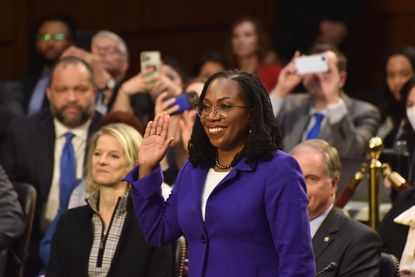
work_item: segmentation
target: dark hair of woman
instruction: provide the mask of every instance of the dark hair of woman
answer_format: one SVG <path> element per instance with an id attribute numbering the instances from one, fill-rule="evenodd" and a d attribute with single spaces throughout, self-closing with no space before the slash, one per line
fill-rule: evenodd
<path id="1" fill-rule="evenodd" d="M 264 63 L 275 62 L 277 59 L 276 54 L 271 51 L 270 45 L 267 32 L 266 32 L 261 23 L 257 18 L 250 16 L 244 16 L 239 18 L 238 18 L 232 22 L 230 27 L 227 41 L 225 47 L 225 54 L 228 59 L 231 66 L 238 66 L 237 62 L 237 58 L 233 52 L 232 43 L 233 32 L 236 26 L 244 22 L 251 22 L 254 26 L 255 31 L 257 39 L 258 48 L 257 51 L 257 55 L 259 59 L 259 62 Z"/>
<path id="2" fill-rule="evenodd" d="M 274 116 L 269 96 L 265 87 L 262 82 L 256 75 L 236 70 L 230 70 L 219 72 L 211 76 L 206 82 L 198 102 L 203 103 L 209 85 L 215 80 L 220 78 L 232 80 L 238 84 L 241 93 L 243 93 L 252 110 L 252 117 L 250 127 L 250 131 L 247 138 L 245 146 L 239 155 L 236 156 L 232 162 L 233 167 L 241 158 L 245 158 L 247 163 L 252 164 L 259 161 L 270 160 L 273 156 L 275 151 L 282 148 L 282 141 L 280 129 Z M 197 117 L 194 124 L 191 138 L 189 142 L 189 160 L 194 167 L 199 166 L 211 167 L 215 164 L 216 148 L 212 146 L 204 130 L 199 117 Z"/>
<path id="3" fill-rule="evenodd" d="M 403 105 L 403 113 L 405 113 L 406 109 L 406 103 L 409 96 L 410 91 L 415 87 L 415 77 L 409 79 L 403 86 L 401 90 L 401 97 Z M 404 130 L 408 136 L 407 139 L 410 139 L 411 143 L 414 140 L 415 136 L 415 131 L 409 123 L 408 120 L 404 126 Z"/>
<path id="4" fill-rule="evenodd" d="M 225 70 L 229 69 L 229 66 L 224 56 L 217 52 L 213 51 L 206 51 L 201 54 L 198 58 L 194 67 L 193 74 L 195 76 L 197 76 L 202 68 L 202 66 L 209 62 L 214 62 L 219 64 L 222 65 Z"/>
<path id="5" fill-rule="evenodd" d="M 180 76 L 182 80 L 183 84 L 184 83 L 187 81 L 188 77 L 188 75 L 186 71 L 182 65 L 174 58 L 170 56 L 163 54 L 162 53 L 161 59 L 163 63 L 164 64 L 169 66 L 175 70 Z"/>
<path id="6" fill-rule="evenodd" d="M 405 111 L 405 101 L 397 101 L 389 90 L 388 86 L 386 82 L 386 76 L 385 79 L 385 85 L 384 96 L 383 107 L 381 107 L 382 121 L 383 121 L 385 116 L 389 114 L 394 118 L 399 119 L 404 117 Z M 385 68 L 390 58 L 397 56 L 403 56 L 409 61 L 414 72 L 415 72 L 415 48 L 408 46 L 398 48 L 388 52 L 385 59 Z"/>

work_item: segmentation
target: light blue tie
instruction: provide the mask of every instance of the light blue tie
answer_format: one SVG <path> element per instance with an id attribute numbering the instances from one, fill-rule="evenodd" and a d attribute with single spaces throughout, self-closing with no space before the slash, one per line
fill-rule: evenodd
<path id="1" fill-rule="evenodd" d="M 67 209 L 70 197 L 73 190 L 76 186 L 78 182 L 76 178 L 76 161 L 74 149 L 72 144 L 72 140 L 75 135 L 69 132 L 65 134 L 65 143 L 62 152 L 60 164 L 60 199 L 59 210 L 64 211 Z"/>
<path id="2" fill-rule="evenodd" d="M 29 103 L 28 110 L 28 114 L 32 114 L 37 112 L 41 110 L 44 98 L 45 98 L 47 86 L 49 81 L 49 71 L 45 69 L 42 75 L 42 76 L 38 81 L 35 87 Z"/>
<path id="3" fill-rule="evenodd" d="M 308 133 L 306 138 L 307 140 L 311 139 L 315 139 L 318 138 L 318 135 L 320 131 L 321 127 L 322 120 L 324 119 L 324 114 L 318 113 L 313 114 L 313 115 L 315 119 L 315 123 L 314 124 Z"/>

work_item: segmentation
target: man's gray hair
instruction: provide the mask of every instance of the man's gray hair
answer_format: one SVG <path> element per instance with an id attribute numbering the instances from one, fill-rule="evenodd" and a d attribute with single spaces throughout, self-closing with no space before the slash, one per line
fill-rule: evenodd
<path id="1" fill-rule="evenodd" d="M 93 40 L 98 37 L 107 37 L 117 42 L 118 46 L 118 49 L 123 58 L 124 58 L 127 62 L 129 58 L 129 54 L 128 49 L 124 40 L 117 34 L 111 31 L 107 30 L 100 30 L 102 31 L 98 31 L 92 38 L 92 40 Z"/>

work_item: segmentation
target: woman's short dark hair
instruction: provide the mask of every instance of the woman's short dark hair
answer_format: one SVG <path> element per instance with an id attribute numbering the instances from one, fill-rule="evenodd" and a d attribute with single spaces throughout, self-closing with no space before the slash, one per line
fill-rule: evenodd
<path id="1" fill-rule="evenodd" d="M 229 66 L 224 56 L 221 54 L 215 51 L 206 51 L 201 54 L 198 58 L 196 62 L 194 67 L 193 74 L 194 76 L 198 76 L 203 66 L 209 62 L 214 62 L 220 64 L 225 70 L 229 69 Z"/>
<path id="2" fill-rule="evenodd" d="M 241 158 L 245 158 L 247 163 L 252 164 L 259 161 L 268 160 L 272 159 L 275 151 L 282 148 L 282 142 L 280 129 L 274 116 L 269 96 L 267 90 L 262 82 L 256 75 L 238 70 L 229 70 L 216 73 L 209 77 L 205 84 L 200 97 L 200 102 L 202 104 L 208 88 L 213 81 L 220 78 L 232 80 L 238 84 L 241 93 L 243 93 L 252 109 L 252 116 L 250 126 L 250 131 L 243 149 L 233 160 L 232 165 L 235 165 Z M 201 166 L 212 167 L 215 163 L 216 154 L 217 150 L 210 142 L 202 126 L 200 118 L 196 117 L 191 138 L 189 142 L 189 159 L 193 166 Z"/>

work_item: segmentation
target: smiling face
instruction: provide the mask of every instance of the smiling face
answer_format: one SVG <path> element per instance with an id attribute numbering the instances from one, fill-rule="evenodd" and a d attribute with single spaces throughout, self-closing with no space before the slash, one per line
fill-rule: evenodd
<path id="1" fill-rule="evenodd" d="M 245 145 L 250 126 L 251 112 L 245 96 L 241 91 L 237 82 L 235 81 L 223 78 L 219 78 L 212 81 L 207 89 L 205 96 L 202 103 L 207 107 L 212 107 L 211 112 L 201 117 L 201 124 L 211 143 L 219 152 L 223 151 L 235 154 L 241 151 Z M 226 104 L 228 108 L 231 106 L 228 111 L 222 113 L 213 107 L 222 104 Z"/>
<path id="2" fill-rule="evenodd" d="M 389 89 L 393 96 L 397 100 L 401 100 L 400 92 L 403 86 L 410 78 L 414 76 L 414 72 L 410 62 L 405 56 L 401 55 L 397 55 L 389 58 L 387 62 L 386 68 L 387 84 Z"/>
<path id="3" fill-rule="evenodd" d="M 307 194 L 309 201 L 308 207 L 309 219 L 312 220 L 322 214 L 330 205 L 334 203 L 336 188 L 337 190 L 337 179 L 333 180 L 329 177 L 327 165 L 323 156 L 318 150 L 308 146 L 303 146 L 298 149 L 296 149 L 292 155 L 298 162 L 304 175 L 307 189 Z"/>
<path id="4" fill-rule="evenodd" d="M 96 146 L 91 159 L 92 165 L 92 176 L 95 183 L 99 185 L 108 186 L 113 186 L 119 184 L 121 181 L 128 173 L 131 168 L 128 164 L 128 160 L 121 146 L 116 139 L 112 135 L 104 134 L 99 137 L 97 141 Z"/>

